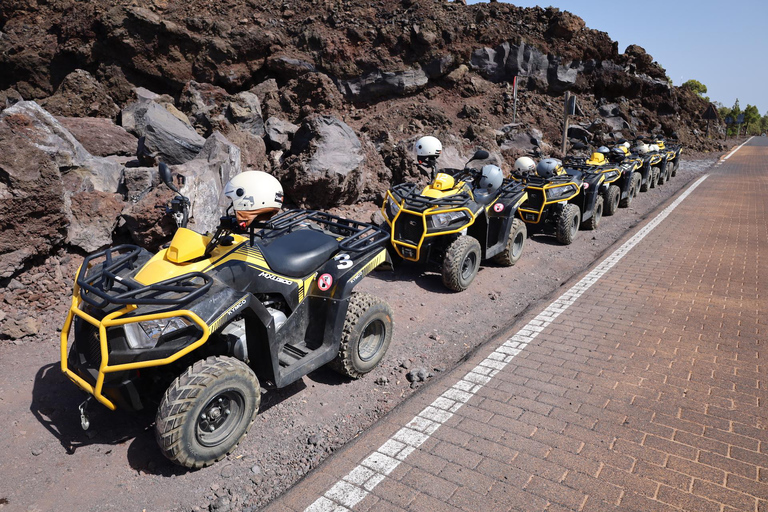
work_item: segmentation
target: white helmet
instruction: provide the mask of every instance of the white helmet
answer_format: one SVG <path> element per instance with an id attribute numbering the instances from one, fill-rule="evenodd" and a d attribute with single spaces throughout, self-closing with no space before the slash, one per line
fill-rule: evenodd
<path id="1" fill-rule="evenodd" d="M 630 142 L 626 140 L 619 144 L 621 145 L 628 149 L 630 148 Z"/>
<path id="2" fill-rule="evenodd" d="M 636 144 L 635 151 L 636 153 L 641 156 L 647 154 L 649 151 L 649 146 L 645 143 L 640 143 Z"/>
<path id="3" fill-rule="evenodd" d="M 430 161 L 434 162 L 440 155 L 442 151 L 442 144 L 436 137 L 430 136 L 424 136 L 417 140 L 415 144 L 415 150 L 419 163 L 429 162 Z"/>
<path id="4" fill-rule="evenodd" d="M 651 152 L 658 152 L 659 150 L 659 145 L 657 144 L 652 144 L 648 145 L 648 151 Z"/>
<path id="5" fill-rule="evenodd" d="M 232 202 L 238 221 L 242 227 L 247 227 L 254 220 L 266 220 L 272 217 L 282 207 L 283 199 L 283 189 L 279 181 L 268 173 L 260 171 L 245 171 L 232 178 L 225 186 L 224 193 Z"/>
<path id="6" fill-rule="evenodd" d="M 490 164 L 482 167 L 481 172 L 474 191 L 475 200 L 481 203 L 486 203 L 496 195 L 503 182 L 503 172 L 498 166 Z"/>
<path id="7" fill-rule="evenodd" d="M 536 165 L 535 161 L 532 158 L 525 156 L 518 158 L 515 162 L 514 167 L 515 171 L 523 173 L 527 173 L 535 171 Z"/>

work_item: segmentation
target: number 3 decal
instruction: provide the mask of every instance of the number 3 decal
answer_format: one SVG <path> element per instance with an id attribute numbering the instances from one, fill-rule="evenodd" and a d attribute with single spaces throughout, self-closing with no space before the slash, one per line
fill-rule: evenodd
<path id="1" fill-rule="evenodd" d="M 353 261 L 351 260 L 349 255 L 345 253 L 341 253 L 333 258 L 337 263 L 337 269 L 345 269 L 349 268 L 353 265 Z"/>

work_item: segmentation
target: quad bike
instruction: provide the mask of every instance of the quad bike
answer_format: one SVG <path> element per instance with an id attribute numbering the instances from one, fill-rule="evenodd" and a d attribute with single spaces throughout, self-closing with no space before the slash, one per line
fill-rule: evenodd
<path id="1" fill-rule="evenodd" d="M 587 173 L 601 173 L 603 177 L 603 182 L 600 188 L 600 192 L 603 198 L 604 208 L 603 215 L 608 216 L 614 215 L 619 207 L 625 208 L 630 206 L 634 198 L 638 193 L 641 176 L 638 170 L 641 165 L 641 161 L 628 157 L 623 148 L 615 147 L 610 149 L 602 147 L 606 151 L 596 151 L 588 158 L 569 158 L 564 163 L 566 168 L 575 169 Z"/>
<path id="2" fill-rule="evenodd" d="M 326 363 L 344 375 L 357 379 L 378 365 L 390 344 L 393 327 L 392 312 L 387 303 L 371 295 L 352 291 L 367 273 L 388 260 L 386 245 L 389 235 L 378 227 L 311 210 L 287 210 L 264 222 L 254 222 L 244 230 L 237 218 L 226 214 L 212 237 L 185 228 L 190 203 L 172 183 L 169 169 L 162 163 L 159 171 L 164 182 L 178 194 L 171 204 L 174 215 L 181 224 L 169 245 L 155 254 L 135 245 L 122 245 L 87 255 L 77 274 L 71 304 L 61 335 L 61 370 L 89 396 L 80 407 L 82 428 L 88 428 L 87 404 L 94 399 L 113 411 L 118 407 L 134 411 L 156 407 L 156 437 L 162 453 L 174 463 L 196 469 L 220 461 L 240 443 L 254 420 L 260 404 L 261 388 L 283 388 Z"/>
<path id="3" fill-rule="evenodd" d="M 521 257 L 527 236 L 525 224 L 515 217 L 518 207 L 527 198 L 523 187 L 513 180 L 503 177 L 497 166 L 484 166 L 482 170 L 466 167 L 459 170 L 444 169 L 438 174 L 435 159 L 427 162 L 431 167 L 431 182 L 423 188 L 414 183 L 403 183 L 395 186 L 387 192 L 381 209 L 386 221 L 384 227 L 389 229 L 391 248 L 396 256 L 404 260 L 435 265 L 441 270 L 443 284 L 452 291 L 460 292 L 468 288 L 478 272 L 481 261 L 489 259 L 502 266 L 513 266 Z M 487 159 L 489 155 L 488 151 L 478 150 L 468 162 Z M 489 188 L 483 185 L 492 172 L 495 185 Z"/>
<path id="4" fill-rule="evenodd" d="M 640 168 L 641 178 L 640 191 L 645 192 L 665 182 L 668 170 L 666 165 L 667 161 L 667 154 L 660 152 L 658 146 L 649 144 L 639 141 L 634 149 L 635 153 L 631 157 L 636 158 L 642 162 Z"/>
<path id="5" fill-rule="evenodd" d="M 682 145 L 678 144 L 669 144 L 663 137 L 657 136 L 654 137 L 652 143 L 659 147 L 659 153 L 666 155 L 665 161 L 666 181 L 667 181 L 676 175 L 679 168 L 682 150 Z"/>
<path id="6" fill-rule="evenodd" d="M 566 246 L 572 243 L 580 227 L 590 230 L 597 229 L 603 213 L 603 198 L 600 191 L 604 178 L 603 173 L 590 173 L 575 169 L 564 169 L 559 160 L 545 159 L 538 163 L 535 173 L 517 173 L 514 177 L 523 183 L 528 196 L 519 208 L 518 212 L 521 218 L 528 226 L 532 233 L 541 232 L 555 235 L 558 241 Z"/>

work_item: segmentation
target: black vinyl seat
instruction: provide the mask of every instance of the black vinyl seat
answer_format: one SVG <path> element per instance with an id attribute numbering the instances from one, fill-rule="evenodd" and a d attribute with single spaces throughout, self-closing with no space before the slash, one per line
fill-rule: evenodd
<path id="1" fill-rule="evenodd" d="M 291 277 L 304 277 L 318 268 L 336 253 L 339 248 L 339 243 L 335 238 L 327 234 L 311 229 L 300 229 L 288 233 L 276 239 L 268 245 L 262 247 L 262 253 L 267 263 L 271 269 L 280 274 Z"/>

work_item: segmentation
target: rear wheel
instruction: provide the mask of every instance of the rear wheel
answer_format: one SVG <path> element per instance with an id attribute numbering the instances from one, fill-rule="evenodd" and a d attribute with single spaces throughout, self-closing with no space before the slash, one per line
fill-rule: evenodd
<path id="1" fill-rule="evenodd" d="M 609 185 L 608 191 L 603 195 L 604 207 L 604 215 L 609 216 L 614 215 L 618 208 L 620 199 L 621 191 L 619 187 L 615 185 Z"/>
<path id="2" fill-rule="evenodd" d="M 199 468 L 208 466 L 222 459 L 233 450 L 245 436 L 257 413 L 261 400 L 260 386 L 254 373 L 245 363 L 230 357 L 210 357 L 196 362 L 174 381 L 164 394 L 156 415 L 156 439 L 164 455 L 174 463 L 190 468 Z"/>
<path id="3" fill-rule="evenodd" d="M 679 165 L 679 157 L 678 157 L 673 160 L 673 164 L 671 174 L 672 177 L 675 177 L 677 173 Z"/>
<path id="4" fill-rule="evenodd" d="M 365 293 L 356 292 L 351 296 L 346 315 L 338 355 L 329 365 L 336 371 L 346 376 L 357 379 L 374 369 L 380 362 L 384 356 L 391 341 L 394 324 L 392 310 L 385 301 L 375 296 Z"/>
<path id="5" fill-rule="evenodd" d="M 461 292 L 467 289 L 475 277 L 479 269 L 481 254 L 481 248 L 479 243 L 475 238 L 464 235 L 458 238 L 448 247 L 443 261 L 442 278 L 444 285 L 453 291 Z"/>
<path id="6" fill-rule="evenodd" d="M 504 266 L 513 266 L 521 257 L 527 236 L 527 228 L 522 220 L 515 218 L 512 223 L 505 248 L 501 253 L 493 257 L 493 261 L 498 264 Z"/>
<path id="7" fill-rule="evenodd" d="M 639 191 L 642 178 L 641 174 L 637 172 L 633 172 L 632 174 L 630 183 L 627 195 L 628 196 L 620 201 L 620 206 L 625 208 L 630 206 L 633 200 L 637 195 Z"/>
<path id="8" fill-rule="evenodd" d="M 578 231 L 581 215 L 578 206 L 569 203 L 565 205 L 558 220 L 556 228 L 556 236 L 559 242 L 565 245 L 568 245 L 572 243 Z"/>
<path id="9" fill-rule="evenodd" d="M 584 224 L 585 229 L 590 230 L 594 230 L 598 228 L 601 219 L 603 214 L 603 208 L 604 204 L 602 196 L 598 196 L 590 218 Z"/>

